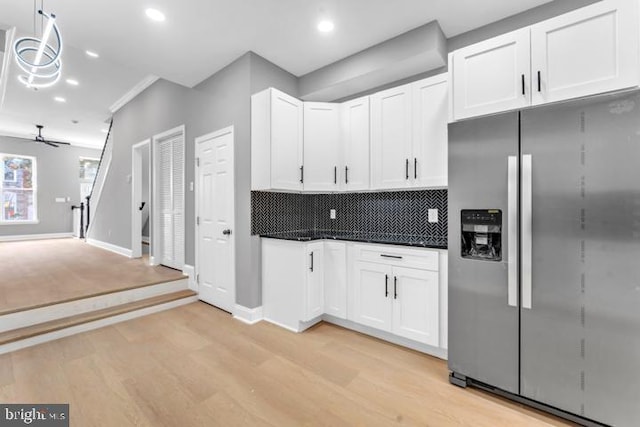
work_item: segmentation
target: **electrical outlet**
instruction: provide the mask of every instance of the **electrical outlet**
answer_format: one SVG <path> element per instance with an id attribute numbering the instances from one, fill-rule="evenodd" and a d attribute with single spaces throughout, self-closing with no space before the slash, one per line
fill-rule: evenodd
<path id="1" fill-rule="evenodd" d="M 337 218 L 336 211 L 335 209 L 331 209 L 330 212 L 330 219 L 335 220 Z"/>
<path id="2" fill-rule="evenodd" d="M 431 223 L 437 223 L 438 221 L 438 209 L 428 209 L 428 222 Z"/>

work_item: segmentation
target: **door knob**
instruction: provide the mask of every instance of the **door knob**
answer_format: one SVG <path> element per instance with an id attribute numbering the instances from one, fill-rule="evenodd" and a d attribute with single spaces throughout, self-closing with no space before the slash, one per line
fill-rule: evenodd
<path id="1" fill-rule="evenodd" d="M 232 234 L 232 231 L 229 229 L 225 229 L 227 230 L 223 230 L 222 234 L 224 235 L 228 235 L 227 236 Z"/>

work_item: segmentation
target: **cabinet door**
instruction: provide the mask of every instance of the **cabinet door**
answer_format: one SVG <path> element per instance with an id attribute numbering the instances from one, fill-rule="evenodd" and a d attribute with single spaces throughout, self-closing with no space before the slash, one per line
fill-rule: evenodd
<path id="1" fill-rule="evenodd" d="M 271 107 L 271 185 L 273 189 L 288 190 L 302 190 L 301 169 L 303 162 L 303 102 L 272 88 Z"/>
<path id="2" fill-rule="evenodd" d="M 323 314 L 324 310 L 324 259 L 323 242 L 306 244 L 307 250 L 307 273 L 305 303 L 305 315 L 302 321 L 309 321 Z"/>
<path id="3" fill-rule="evenodd" d="M 369 97 L 365 97 L 342 104 L 342 129 L 343 163 L 339 172 L 341 189 L 346 191 L 367 190 L 370 186 L 370 104 Z"/>
<path id="4" fill-rule="evenodd" d="M 346 244 L 339 242 L 325 242 L 324 247 L 324 312 L 330 315 L 344 319 L 347 319 L 347 281 L 346 258 Z"/>
<path id="5" fill-rule="evenodd" d="M 434 346 L 439 346 L 439 280 L 437 272 L 431 271 L 393 267 L 393 285 L 391 290 L 393 299 L 393 333 L 410 339 Z"/>
<path id="6" fill-rule="evenodd" d="M 422 188 L 429 187 L 447 187 L 447 167 L 448 159 L 447 155 L 448 135 L 447 131 L 448 111 L 448 86 L 447 75 L 445 74 L 416 82 L 412 85 L 413 99 L 413 157 L 412 172 L 413 186 Z"/>
<path id="7" fill-rule="evenodd" d="M 333 191 L 338 189 L 338 170 L 340 166 L 340 104 L 304 102 L 304 182 L 303 186 L 305 191 Z"/>
<path id="8" fill-rule="evenodd" d="M 411 90 L 411 85 L 406 85 L 383 91 L 370 96 L 371 106 L 371 171 L 372 189 L 391 189 L 406 188 L 410 186 L 410 181 L 411 133 L 411 107 L 412 103 Z"/>
<path id="9" fill-rule="evenodd" d="M 453 53 L 453 88 L 454 116 L 456 120 L 509 110 L 522 108 L 530 105 L 531 99 L 531 91 L 529 86 L 530 68 L 530 28 L 525 28 L 466 47 Z"/>
<path id="10" fill-rule="evenodd" d="M 353 283 L 354 299 L 353 304 L 354 310 L 354 314 L 353 318 L 355 322 L 378 329 L 391 332 L 392 328 L 392 276 L 392 268 L 385 265 L 371 263 L 357 262 L 355 268 L 355 283 Z"/>
<path id="11" fill-rule="evenodd" d="M 637 1 L 623 0 L 612 0 L 597 3 L 543 22 L 531 27 L 533 98 L 533 105 L 591 95 L 636 86 L 638 82 L 638 23 Z"/>

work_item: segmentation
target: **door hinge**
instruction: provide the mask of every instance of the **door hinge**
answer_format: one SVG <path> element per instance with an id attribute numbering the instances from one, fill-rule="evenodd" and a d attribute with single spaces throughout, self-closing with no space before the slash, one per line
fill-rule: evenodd
<path id="1" fill-rule="evenodd" d="M 200 165 L 200 160 L 198 156 L 196 159 L 196 166 L 199 167 Z"/>
<path id="2" fill-rule="evenodd" d="M 199 283 L 199 274 L 197 274 L 196 277 L 196 283 L 200 284 Z"/>
<path id="3" fill-rule="evenodd" d="M 196 225 L 200 225 L 200 220 L 199 215 L 196 219 Z"/>

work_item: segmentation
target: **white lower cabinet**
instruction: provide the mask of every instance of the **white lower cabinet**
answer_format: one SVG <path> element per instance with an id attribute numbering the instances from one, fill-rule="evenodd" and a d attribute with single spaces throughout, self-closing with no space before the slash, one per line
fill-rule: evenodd
<path id="1" fill-rule="evenodd" d="M 373 329 L 386 333 L 386 340 L 394 336 L 410 340 L 405 343 L 413 342 L 446 350 L 447 302 L 446 251 L 410 248 L 388 245 L 364 244 L 329 240 L 325 241 L 301 242 L 271 239 L 262 239 L 262 270 L 264 319 L 295 332 L 301 332 L 321 319 L 324 314 L 326 319 L 363 332 L 375 335 Z M 358 329 L 357 325 L 368 327 L 370 331 Z"/>
<path id="2" fill-rule="evenodd" d="M 328 241 L 324 243 L 324 312 L 335 317 L 343 319 L 347 319 L 347 273 L 346 250 L 346 243 L 342 242 L 332 242 Z"/>
<path id="3" fill-rule="evenodd" d="M 304 243 L 292 241 L 269 239 L 262 239 L 262 274 L 263 296 L 263 315 L 266 320 L 298 333 L 311 325 L 306 323 L 320 318 L 324 311 L 324 288 L 323 242 Z"/>
<path id="4" fill-rule="evenodd" d="M 353 300 L 352 304 L 353 310 L 352 320 L 358 323 L 378 329 L 392 332 L 392 301 L 390 300 L 389 283 L 390 278 L 393 274 L 392 267 L 385 265 L 359 261 L 355 266 L 354 283 L 352 283 L 353 289 Z"/>
<path id="5" fill-rule="evenodd" d="M 437 347 L 439 343 L 439 279 L 438 272 L 397 267 L 393 267 L 393 274 L 394 285 L 393 294 L 393 323 L 392 332 L 397 335 Z"/>

